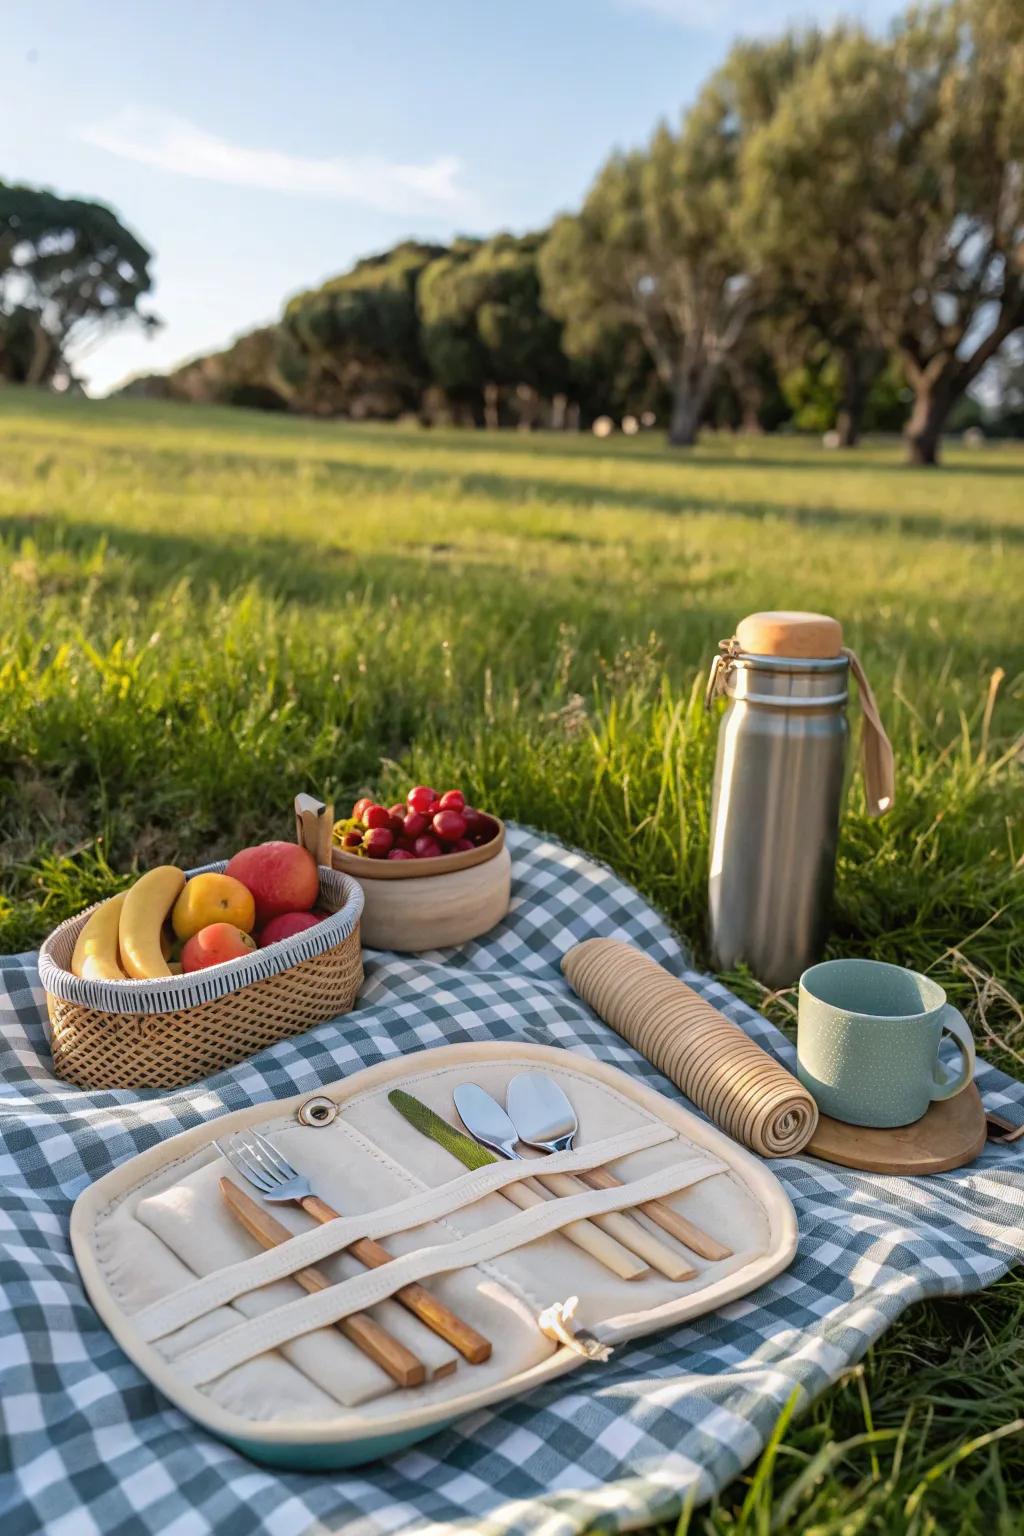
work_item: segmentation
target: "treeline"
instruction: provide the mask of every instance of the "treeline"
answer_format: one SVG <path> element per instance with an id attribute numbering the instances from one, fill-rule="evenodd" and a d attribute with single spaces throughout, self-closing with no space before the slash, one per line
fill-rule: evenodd
<path id="1" fill-rule="evenodd" d="M 767 429 L 784 422 L 834 430 L 850 446 L 865 427 L 904 428 L 912 461 L 935 463 L 942 429 L 982 412 L 966 391 L 995 358 L 1004 371 L 1004 426 L 1022 418 L 1020 346 L 1024 338 L 1024 6 L 1020 0 L 948 0 L 910 10 L 885 39 L 852 25 L 790 33 L 779 41 L 737 44 L 676 127 L 662 123 L 644 148 L 611 155 L 578 210 L 535 235 L 456 240 L 448 246 L 407 242 L 290 301 L 279 322 L 161 378 L 136 381 L 138 391 L 365 418 L 396 418 L 411 412 L 428 422 L 569 426 L 603 415 L 665 421 L 673 444 L 692 444 L 702 422 Z"/>

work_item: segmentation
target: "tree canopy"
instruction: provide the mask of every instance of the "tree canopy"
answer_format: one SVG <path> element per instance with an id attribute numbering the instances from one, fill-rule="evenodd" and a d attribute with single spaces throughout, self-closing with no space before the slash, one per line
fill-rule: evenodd
<path id="1" fill-rule="evenodd" d="M 934 463 L 941 428 L 951 406 L 1024 317 L 1024 14 L 1016 0 L 958 0 L 911 13 L 888 42 L 857 31 L 835 34 L 747 146 L 743 167 L 744 229 L 761 260 L 786 272 L 803 302 L 810 305 L 827 292 L 840 312 L 854 317 L 878 348 L 898 354 L 916 398 L 907 436 L 916 462 Z"/>
<path id="2" fill-rule="evenodd" d="M 103 203 L 60 197 L 51 192 L 0 182 L 0 378 L 14 382 L 49 383 L 70 366 L 71 354 L 81 356 L 109 326 L 133 317 L 146 325 L 156 325 L 155 317 L 140 310 L 139 301 L 151 290 L 150 252 Z"/>

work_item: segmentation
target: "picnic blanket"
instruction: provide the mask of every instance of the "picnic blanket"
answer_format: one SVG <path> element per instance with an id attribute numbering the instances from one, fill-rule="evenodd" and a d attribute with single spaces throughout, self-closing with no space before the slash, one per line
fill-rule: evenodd
<path id="1" fill-rule="evenodd" d="M 679 1093 L 568 991 L 558 961 L 571 944 L 596 933 L 632 940 L 713 1001 L 771 1052 L 791 1064 L 793 1052 L 781 1033 L 710 978 L 696 973 L 666 923 L 613 872 L 530 830 L 511 830 L 513 908 L 501 927 L 463 949 L 419 957 L 367 954 L 367 981 L 356 1011 L 190 1088 L 170 1093 L 82 1092 L 51 1077 L 43 1025 L 43 1000 L 32 954 L 0 960 L 3 1101 L 0 1122 L 0 1397 L 6 1441 L 0 1460 L 0 1500 L 5 1532 L 73 1536 L 238 1536 L 341 1532 L 356 1536 L 401 1532 L 568 1536 L 596 1524 L 610 1532 L 676 1516 L 684 1499 L 706 1500 L 757 1456 L 794 1387 L 811 1396 L 836 1379 L 910 1303 L 924 1296 L 968 1292 L 990 1284 L 1024 1254 L 1024 1163 L 1021 1152 L 993 1146 L 970 1169 L 919 1180 L 857 1174 L 805 1158 L 773 1162 L 797 1210 L 801 1240 L 793 1265 L 763 1288 L 695 1322 L 619 1348 L 608 1364 L 588 1366 L 525 1397 L 483 1411 L 400 1455 L 344 1474 L 277 1473 L 260 1467 L 198 1429 L 160 1396 L 115 1345 L 83 1294 L 68 1244 L 68 1215 L 77 1192 L 116 1164 L 180 1130 L 251 1103 L 308 1091 L 385 1058 L 452 1041 L 525 1038 L 597 1057 L 630 1071 L 670 1097 Z M 987 1106 L 1024 1121 L 1024 1086 L 982 1064 L 978 1078 Z"/>

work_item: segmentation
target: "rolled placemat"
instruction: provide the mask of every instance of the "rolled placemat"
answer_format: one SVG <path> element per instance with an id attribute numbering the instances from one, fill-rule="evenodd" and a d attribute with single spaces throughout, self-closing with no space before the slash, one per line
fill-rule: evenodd
<path id="1" fill-rule="evenodd" d="M 818 1110 L 814 1100 L 798 1080 L 704 998 L 634 946 L 614 939 L 590 939 L 576 946 L 563 957 L 562 970 L 573 990 L 606 1022 L 668 1078 L 722 1130 L 763 1157 L 795 1156 L 809 1143 L 817 1124 Z"/>

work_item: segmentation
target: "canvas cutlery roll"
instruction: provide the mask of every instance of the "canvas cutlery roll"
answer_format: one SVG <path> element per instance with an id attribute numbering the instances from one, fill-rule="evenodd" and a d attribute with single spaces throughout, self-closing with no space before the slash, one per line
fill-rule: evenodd
<path id="1" fill-rule="evenodd" d="M 184 1133 L 117 1168 L 79 1196 L 72 1215 L 72 1244 L 90 1299 L 126 1353 L 169 1399 L 206 1428 L 264 1462 L 308 1468 L 353 1465 L 413 1442 L 488 1403 L 522 1392 L 623 1347 L 631 1337 L 683 1323 L 757 1287 L 789 1263 L 797 1238 L 792 1208 L 774 1176 L 727 1137 L 613 1068 L 548 1047 L 490 1043 L 449 1046 L 388 1062 L 318 1090 L 319 1118 L 299 1117 L 308 1095 L 238 1111 Z M 525 1070 L 549 1073 L 572 1102 L 580 1127 L 572 1149 L 469 1167 L 395 1111 L 388 1096 L 398 1088 L 455 1128 L 455 1087 L 473 1081 L 503 1103 L 509 1081 Z M 684 1249 L 676 1280 L 651 1267 L 628 1281 L 566 1237 L 566 1229 L 626 1212 L 617 1229 L 627 1238 L 635 1221 L 668 1246 L 677 1241 L 637 1209 L 652 1202 L 667 1206 L 715 1240 L 726 1257 L 713 1261 Z M 407 1302 L 416 1287 L 490 1346 L 470 1357 Z M 350 1321 L 362 1318 L 424 1368 L 414 1376 L 386 1370 L 364 1348 Z M 283 1169 L 301 1174 L 329 1215 L 314 1220 L 312 1201 L 271 1204 L 263 1190 L 280 1191 Z M 278 1240 L 261 1242 L 230 1207 L 223 1185 L 236 1186 L 257 1229 L 267 1212 Z M 216 1145 L 266 1149 L 253 1186 Z M 359 1258 L 370 1243 L 386 1250 L 386 1260 L 371 1267 Z M 520 1205 L 507 1193 L 530 1183 L 541 1197 Z M 583 1182 L 595 1171 L 615 1175 L 609 1187 Z M 313 1269 L 321 1280 L 305 1287 L 294 1278 Z"/>

